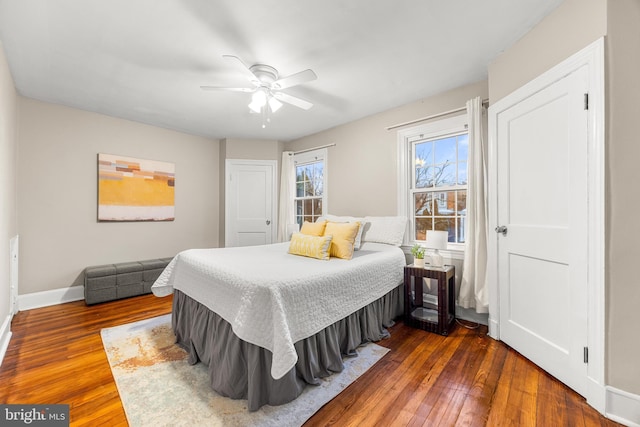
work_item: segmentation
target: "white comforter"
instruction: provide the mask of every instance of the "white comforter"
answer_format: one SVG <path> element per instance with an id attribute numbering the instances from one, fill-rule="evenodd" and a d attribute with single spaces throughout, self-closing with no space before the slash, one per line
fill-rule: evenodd
<path id="1" fill-rule="evenodd" d="M 151 288 L 155 296 L 167 296 L 177 289 L 211 309 L 231 324 L 235 334 L 243 340 L 270 350 L 273 355 L 271 374 L 277 380 L 295 366 L 297 359 L 294 343 L 314 334 L 381 297 L 402 283 L 405 258 L 401 249 L 390 245 L 366 242 L 351 260 L 331 258 L 329 262 L 288 254 L 288 242 L 270 245 L 234 248 L 194 249 L 181 252 L 169 264 Z"/>

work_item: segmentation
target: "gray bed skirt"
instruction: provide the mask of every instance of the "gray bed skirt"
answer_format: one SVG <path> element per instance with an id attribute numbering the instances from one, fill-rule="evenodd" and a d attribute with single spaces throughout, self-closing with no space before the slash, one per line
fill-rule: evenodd
<path id="1" fill-rule="evenodd" d="M 254 411 L 266 404 L 274 406 L 290 402 L 299 396 L 307 384 L 318 385 L 321 378 L 343 370 L 342 356 L 357 356 L 356 348 L 368 342 L 377 341 L 390 336 L 386 328 L 393 325 L 393 320 L 403 313 L 403 284 L 379 299 L 315 334 L 294 344 L 298 357 L 297 365 L 277 381 L 270 374 L 272 354 L 269 350 L 244 341 L 234 334 L 230 324 L 205 306 L 178 290 L 174 291 L 172 323 L 177 343 L 188 352 L 190 365 L 201 362 L 207 365 L 212 388 L 221 395 L 236 399 L 248 399 L 248 410 Z"/>

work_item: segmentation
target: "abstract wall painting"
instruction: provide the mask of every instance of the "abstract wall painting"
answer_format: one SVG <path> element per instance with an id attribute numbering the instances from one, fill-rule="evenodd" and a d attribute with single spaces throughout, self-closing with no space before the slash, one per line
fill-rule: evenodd
<path id="1" fill-rule="evenodd" d="M 98 221 L 173 221 L 175 217 L 175 164 L 161 161 L 147 160 L 100 153 L 98 157 Z"/>

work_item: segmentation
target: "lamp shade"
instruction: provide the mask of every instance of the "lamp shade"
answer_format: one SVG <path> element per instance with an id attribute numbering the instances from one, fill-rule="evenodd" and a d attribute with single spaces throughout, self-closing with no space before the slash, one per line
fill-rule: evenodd
<path id="1" fill-rule="evenodd" d="M 430 249 L 447 249 L 448 239 L 448 231 L 427 230 L 426 235 L 426 242 L 425 246 Z"/>

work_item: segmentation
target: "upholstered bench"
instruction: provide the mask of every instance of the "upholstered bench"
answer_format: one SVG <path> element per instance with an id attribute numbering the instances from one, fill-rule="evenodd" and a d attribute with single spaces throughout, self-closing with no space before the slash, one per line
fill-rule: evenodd
<path id="1" fill-rule="evenodd" d="M 84 287 L 85 303 L 88 305 L 134 296 L 150 293 L 153 284 L 172 258 L 163 258 L 142 261 L 121 263 L 87 267 L 84 276 Z"/>

